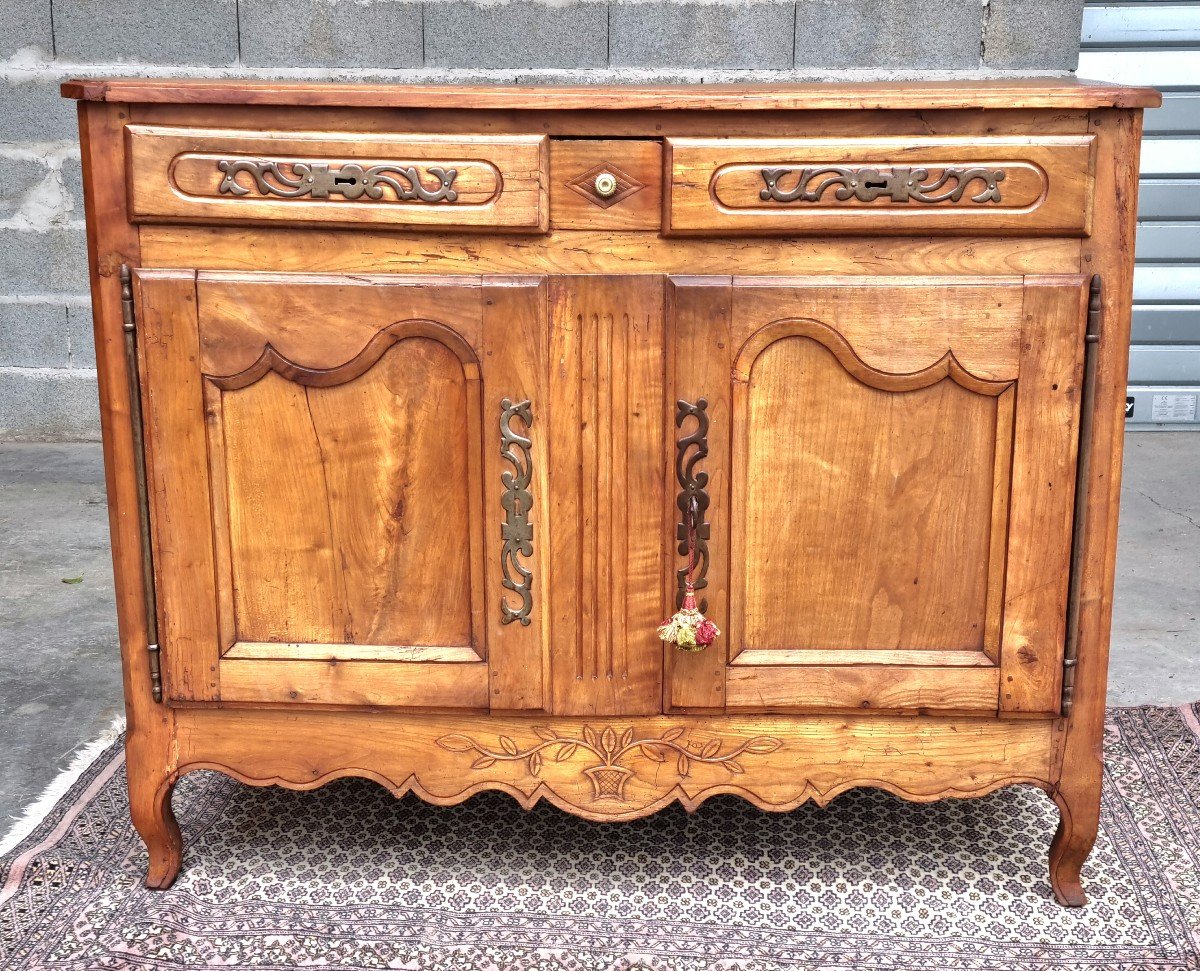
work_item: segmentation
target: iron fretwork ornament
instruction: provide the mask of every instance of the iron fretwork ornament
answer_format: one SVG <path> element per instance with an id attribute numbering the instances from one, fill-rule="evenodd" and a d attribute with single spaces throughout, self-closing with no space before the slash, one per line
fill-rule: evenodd
<path id="1" fill-rule="evenodd" d="M 301 198 L 326 199 L 335 194 L 349 200 L 366 199 L 376 201 L 384 199 L 385 189 L 390 189 L 398 202 L 453 203 L 459 196 L 453 185 L 458 173 L 456 169 L 428 165 L 423 176 L 419 167 L 385 163 L 367 167 L 355 162 L 340 163 L 268 160 L 260 159 L 223 159 L 218 162 L 218 170 L 224 174 L 217 192 L 240 197 L 248 195 L 256 188 L 259 194 L 284 198 Z M 430 176 L 437 183 L 430 188 L 423 180 Z M 248 175 L 253 188 L 237 177 Z"/>
<path id="2" fill-rule="evenodd" d="M 503 544 L 501 556 L 502 586 L 519 597 L 518 606 L 512 606 L 506 594 L 501 596 L 502 625 L 518 621 L 524 626 L 529 626 L 532 606 L 532 573 L 520 560 L 533 556 L 533 525 L 529 518 L 532 505 L 530 486 L 532 475 L 531 439 L 527 434 L 533 423 L 530 399 L 515 404 L 507 397 L 501 401 L 500 431 L 501 435 L 500 454 L 514 469 L 502 471 L 501 478 L 504 489 L 501 501 L 505 512 L 505 519 L 501 526 Z M 525 427 L 526 435 L 521 434 L 512 428 L 513 418 L 519 419 Z"/>
<path id="3" fill-rule="evenodd" d="M 857 200 L 868 204 L 885 195 L 896 203 L 913 202 L 931 204 L 960 202 L 973 184 L 981 183 L 981 188 L 968 198 L 971 203 L 981 204 L 1001 202 L 1000 183 L 1005 179 L 1005 170 L 982 167 L 946 167 L 936 176 L 931 177 L 930 169 L 919 167 L 854 168 L 839 166 L 800 168 L 763 168 L 760 174 L 766 186 L 759 192 L 762 201 L 819 203 L 831 188 L 837 201 Z M 782 184 L 794 176 L 796 180 L 788 189 Z"/>
<path id="4" fill-rule="evenodd" d="M 708 454 L 708 432 L 707 399 L 701 398 L 693 405 L 683 400 L 677 401 L 676 424 L 680 429 L 690 417 L 696 420 L 696 427 L 692 434 L 681 436 L 677 443 L 676 470 L 680 491 L 677 501 L 681 519 L 677 526 L 678 552 L 686 557 L 687 565 L 678 571 L 677 612 L 658 628 L 659 638 L 685 651 L 701 651 L 708 647 L 721 632 L 716 625 L 703 615 L 708 603 L 697 604 L 696 590 L 707 586 L 709 524 L 704 518 L 710 502 L 706 489 L 709 479 L 708 472 L 695 468 Z"/>

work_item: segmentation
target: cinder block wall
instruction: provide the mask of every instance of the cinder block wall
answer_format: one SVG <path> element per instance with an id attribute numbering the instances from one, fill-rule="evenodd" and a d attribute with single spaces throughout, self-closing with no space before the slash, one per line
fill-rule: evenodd
<path id="1" fill-rule="evenodd" d="M 1063 73 L 1076 67 L 1083 2 L 1079 0 L 717 0 L 670 2 L 575 0 L 424 0 L 0 0 L 0 371 L 0 440 L 87 440 L 99 436 L 75 107 L 57 96 L 60 80 L 77 75 L 196 76 L 520 83 L 779 81 L 821 78 Z"/>

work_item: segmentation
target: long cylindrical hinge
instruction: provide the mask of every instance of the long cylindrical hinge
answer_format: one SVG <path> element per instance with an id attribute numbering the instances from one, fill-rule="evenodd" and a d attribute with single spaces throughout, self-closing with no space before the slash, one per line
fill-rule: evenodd
<path id="1" fill-rule="evenodd" d="M 1085 336 L 1078 455 L 1077 464 L 1072 546 L 1069 579 L 1066 633 L 1063 667 L 1061 712 L 1064 717 L 1071 714 L 1081 634 L 1081 610 L 1083 563 L 1086 532 L 1092 433 L 1096 378 L 1096 361 L 1101 333 L 1103 313 L 1101 276 L 1097 274 L 1091 278 Z"/>
<path id="2" fill-rule="evenodd" d="M 122 263 L 120 274 L 122 317 L 129 390 L 130 415 L 136 483 L 143 578 L 143 594 L 146 617 L 148 662 L 152 695 L 155 702 L 162 702 L 161 662 L 157 628 L 157 614 L 149 514 L 141 398 L 140 375 L 138 361 L 136 324 L 130 267 Z"/>

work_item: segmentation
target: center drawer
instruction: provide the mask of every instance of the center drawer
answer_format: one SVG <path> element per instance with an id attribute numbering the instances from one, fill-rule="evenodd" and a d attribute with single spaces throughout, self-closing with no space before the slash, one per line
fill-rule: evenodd
<path id="1" fill-rule="evenodd" d="M 539 233 L 547 231 L 548 139 L 541 135 L 431 135 L 223 130 L 130 125 L 126 128 L 130 214 L 133 222 L 278 222 Z"/>

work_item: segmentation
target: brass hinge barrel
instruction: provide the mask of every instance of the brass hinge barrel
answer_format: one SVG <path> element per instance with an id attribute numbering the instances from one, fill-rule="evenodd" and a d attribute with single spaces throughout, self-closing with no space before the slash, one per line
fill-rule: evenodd
<path id="1" fill-rule="evenodd" d="M 155 702 L 162 702 L 161 666 L 157 627 L 157 613 L 148 500 L 140 376 L 138 360 L 136 322 L 132 286 L 132 275 L 128 265 L 122 264 L 120 274 L 122 318 L 129 391 L 131 432 L 132 432 L 143 580 L 143 594 L 146 618 L 147 648 L 152 695 Z"/>
<path id="2" fill-rule="evenodd" d="M 1102 277 L 1098 273 L 1091 278 L 1084 344 L 1084 352 L 1075 497 L 1062 682 L 1061 713 L 1066 718 L 1072 709 L 1081 630 L 1082 575 L 1086 533 L 1092 434 L 1096 385 L 1096 361 L 1103 322 Z"/>

